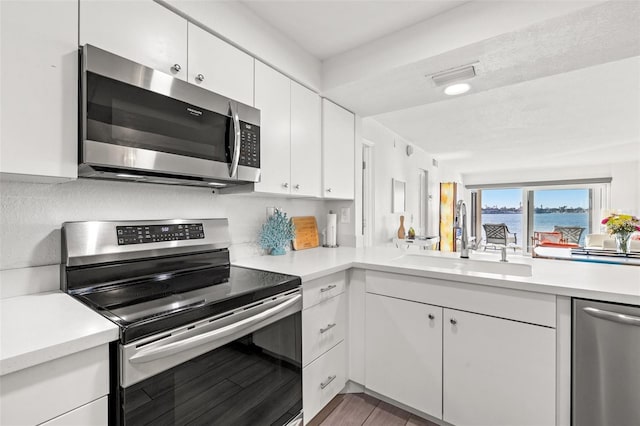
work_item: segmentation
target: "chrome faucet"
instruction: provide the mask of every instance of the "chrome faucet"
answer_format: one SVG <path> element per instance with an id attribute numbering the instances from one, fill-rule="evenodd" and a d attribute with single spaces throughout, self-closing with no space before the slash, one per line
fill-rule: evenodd
<path id="1" fill-rule="evenodd" d="M 456 207 L 456 222 L 457 228 L 461 228 L 460 249 L 460 258 L 469 258 L 469 241 L 467 232 L 466 219 L 467 214 L 466 210 L 466 206 L 463 200 L 458 200 Z"/>

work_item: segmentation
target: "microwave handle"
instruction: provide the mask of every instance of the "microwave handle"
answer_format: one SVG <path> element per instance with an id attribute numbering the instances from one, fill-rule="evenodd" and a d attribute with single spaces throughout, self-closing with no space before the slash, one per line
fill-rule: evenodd
<path id="1" fill-rule="evenodd" d="M 239 117 L 237 111 L 235 111 L 234 106 L 232 102 L 229 103 L 232 117 L 234 132 L 234 148 L 231 163 L 229 167 L 229 171 L 230 177 L 234 177 L 236 175 L 239 162 L 240 152 L 240 142 L 241 138 Z"/>

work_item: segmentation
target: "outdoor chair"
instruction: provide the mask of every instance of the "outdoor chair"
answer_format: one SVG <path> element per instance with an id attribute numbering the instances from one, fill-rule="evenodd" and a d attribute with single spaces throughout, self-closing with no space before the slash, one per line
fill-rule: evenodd
<path id="1" fill-rule="evenodd" d="M 498 224 L 484 224 L 482 225 L 485 231 L 486 236 L 485 243 L 485 252 L 488 244 L 491 244 L 495 248 L 503 246 L 506 247 L 513 247 L 514 251 L 517 249 L 517 234 L 509 232 L 507 225 L 503 223 Z"/>
<path id="2" fill-rule="evenodd" d="M 554 232 L 560 232 L 562 235 L 562 242 L 566 243 L 579 244 L 581 236 L 585 229 L 584 227 L 572 227 L 558 226 L 554 226 Z"/>

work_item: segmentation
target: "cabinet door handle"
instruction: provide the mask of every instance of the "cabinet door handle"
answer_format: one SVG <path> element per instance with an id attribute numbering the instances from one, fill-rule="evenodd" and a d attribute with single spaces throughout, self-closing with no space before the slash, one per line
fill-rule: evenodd
<path id="1" fill-rule="evenodd" d="M 328 286 L 320 289 L 320 291 L 321 293 L 329 291 L 337 287 L 337 285 L 330 285 Z"/>
<path id="2" fill-rule="evenodd" d="M 300 184 L 296 184 L 295 187 L 295 189 L 300 189 Z"/>
<path id="3" fill-rule="evenodd" d="M 330 323 L 332 324 L 328 324 L 325 328 L 321 328 L 320 331 L 321 334 L 326 332 L 330 330 L 331 329 L 336 326 L 336 323 Z"/>
<path id="4" fill-rule="evenodd" d="M 326 191 L 330 193 L 331 191 L 332 193 L 332 189 L 331 188 L 327 188 Z"/>
<path id="5" fill-rule="evenodd" d="M 428 318 L 431 320 L 434 320 L 435 318 L 436 317 L 432 314 L 428 314 Z"/>
<path id="6" fill-rule="evenodd" d="M 181 71 L 181 66 L 177 63 L 173 65 L 172 68 L 173 71 L 176 72 L 176 73 Z"/>
<path id="7" fill-rule="evenodd" d="M 194 78 L 199 82 L 205 81 L 204 80 L 205 78 L 203 74 L 196 74 L 198 75 Z"/>
<path id="8" fill-rule="evenodd" d="M 451 318 L 450 321 L 450 322 L 452 325 L 456 325 L 457 324 L 457 320 L 455 318 Z"/>
<path id="9" fill-rule="evenodd" d="M 281 185 L 285 188 L 288 188 L 289 187 L 289 183 L 285 183 L 287 182 L 283 183 L 283 185 Z"/>
<path id="10" fill-rule="evenodd" d="M 331 375 L 333 376 L 329 376 L 326 381 L 322 382 L 320 385 L 321 389 L 323 389 L 327 387 L 336 377 L 336 375 Z"/>

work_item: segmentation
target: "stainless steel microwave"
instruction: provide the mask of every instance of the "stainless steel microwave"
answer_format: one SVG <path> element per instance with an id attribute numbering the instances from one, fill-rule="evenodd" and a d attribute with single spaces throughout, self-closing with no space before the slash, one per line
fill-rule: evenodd
<path id="1" fill-rule="evenodd" d="M 80 99 L 79 176 L 88 177 L 195 186 L 223 187 L 260 182 L 260 111 L 251 107 L 90 45 L 81 47 Z"/>

